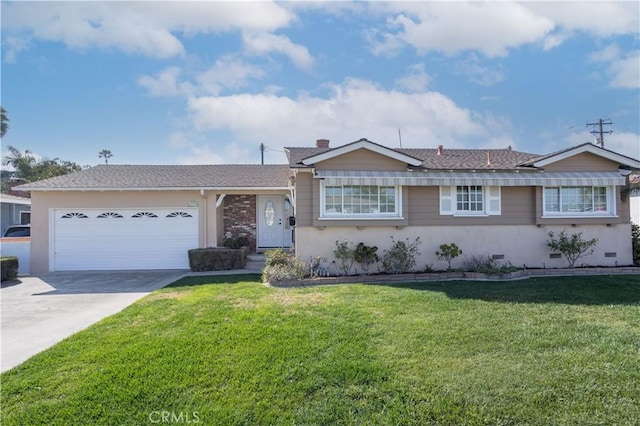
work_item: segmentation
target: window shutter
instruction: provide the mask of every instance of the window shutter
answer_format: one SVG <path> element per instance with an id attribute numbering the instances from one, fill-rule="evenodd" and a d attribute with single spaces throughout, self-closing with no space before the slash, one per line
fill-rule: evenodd
<path id="1" fill-rule="evenodd" d="M 440 215 L 453 215 L 453 192 L 452 187 L 448 186 L 440 186 Z"/>
<path id="2" fill-rule="evenodd" d="M 487 214 L 492 215 L 501 215 L 501 187 L 497 186 L 488 186 L 487 189 L 487 198 L 488 202 L 487 209 Z"/>

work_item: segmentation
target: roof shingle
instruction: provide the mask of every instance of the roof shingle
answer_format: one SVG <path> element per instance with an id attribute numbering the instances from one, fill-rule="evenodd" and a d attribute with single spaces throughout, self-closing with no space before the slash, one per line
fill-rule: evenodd
<path id="1" fill-rule="evenodd" d="M 82 171 L 26 184 L 15 188 L 21 190 L 108 189 L 118 190 L 125 189 L 193 188 L 280 188 L 288 186 L 288 181 L 291 171 L 287 165 L 99 165 Z"/>

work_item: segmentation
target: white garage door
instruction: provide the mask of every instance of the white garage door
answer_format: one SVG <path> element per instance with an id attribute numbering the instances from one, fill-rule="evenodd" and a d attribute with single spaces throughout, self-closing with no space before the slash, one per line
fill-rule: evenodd
<path id="1" fill-rule="evenodd" d="M 158 209 L 154 208 L 135 209 L 90 209 L 56 210 L 52 212 L 53 231 L 51 237 L 51 269 L 59 271 L 78 270 L 121 270 L 144 269 L 189 269 L 187 250 L 198 247 L 198 226 L 197 209 L 189 208 Z"/>

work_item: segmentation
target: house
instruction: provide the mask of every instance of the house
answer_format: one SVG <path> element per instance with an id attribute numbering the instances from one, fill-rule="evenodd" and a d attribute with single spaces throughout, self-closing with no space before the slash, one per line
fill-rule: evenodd
<path id="1" fill-rule="evenodd" d="M 629 202 L 622 199 L 619 192 L 631 170 L 640 170 L 640 161 L 588 143 L 543 156 L 506 149 L 479 150 L 438 148 L 430 149 L 390 148 L 364 139 L 331 149 L 328 140 L 321 139 L 312 147 L 286 147 L 288 165 L 218 165 L 168 166 L 101 165 L 75 173 L 19 186 L 20 190 L 31 191 L 33 203 L 31 269 L 34 273 L 58 270 L 188 268 L 187 249 L 221 245 L 227 237 L 248 236 L 253 250 L 295 246 L 296 256 L 305 261 L 318 256 L 331 259 L 336 240 L 379 246 L 381 253 L 392 245 L 391 237 L 398 239 L 421 237 L 419 268 L 438 263 L 434 253 L 442 243 L 455 243 L 467 254 L 482 254 L 516 265 L 556 267 L 566 266 L 546 245 L 548 231 L 568 230 L 600 239 L 595 252 L 583 260 L 588 264 L 600 265 L 631 264 L 630 216 Z"/>
<path id="2" fill-rule="evenodd" d="M 353 143 L 330 149 L 326 140 L 319 140 L 315 148 L 287 148 L 289 165 L 294 172 L 296 191 L 296 254 L 303 260 L 318 256 L 330 257 L 337 240 L 378 246 L 381 253 L 392 245 L 391 236 L 396 240 L 422 238 L 417 267 L 422 269 L 428 266 L 443 268 L 434 255 L 441 244 L 455 243 L 468 255 L 483 255 L 519 266 L 538 267 L 561 267 L 567 265 L 558 253 L 551 253 L 546 244 L 549 232 L 582 232 L 585 238 L 599 238 L 594 254 L 583 259 L 587 265 L 632 265 L 629 204 L 620 197 L 620 189 L 630 171 L 640 169 L 640 161 L 587 143 L 547 155 L 530 154 L 508 149 L 478 150 L 437 148 L 433 149 L 393 149 L 362 139 Z"/>
<path id="3" fill-rule="evenodd" d="M 287 165 L 108 165 L 97 166 L 79 172 L 22 185 L 21 189 L 32 193 L 31 273 L 62 270 L 189 269 L 187 251 L 191 248 L 221 246 L 225 238 L 247 236 L 253 250 L 277 247 L 290 247 L 293 243 L 293 229 L 287 217 L 294 215 L 291 201 L 290 170 Z"/>
<path id="4" fill-rule="evenodd" d="M 31 201 L 29 198 L 7 194 L 0 194 L 0 207 L 1 211 L 0 218 L 0 225 L 1 231 L 0 235 L 3 235 L 9 226 L 16 225 L 24 225 L 30 223 L 30 209 Z"/>

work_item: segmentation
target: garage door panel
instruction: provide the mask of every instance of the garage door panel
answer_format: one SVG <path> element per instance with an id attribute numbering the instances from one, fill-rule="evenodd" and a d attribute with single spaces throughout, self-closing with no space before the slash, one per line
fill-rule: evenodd
<path id="1" fill-rule="evenodd" d="M 185 269 L 189 268 L 187 251 L 198 246 L 198 230 L 197 209 L 156 209 L 143 208 L 139 209 L 118 209 L 104 210 L 90 209 L 54 211 L 53 266 L 55 270 L 106 270 L 129 269 Z"/>

